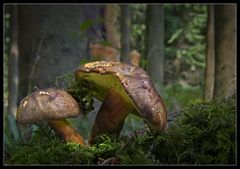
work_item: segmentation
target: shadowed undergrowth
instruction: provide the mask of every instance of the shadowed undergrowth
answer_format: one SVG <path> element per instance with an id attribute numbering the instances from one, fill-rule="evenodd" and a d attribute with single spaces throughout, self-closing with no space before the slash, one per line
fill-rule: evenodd
<path id="1" fill-rule="evenodd" d="M 175 119 L 173 123 L 166 132 L 159 135 L 152 135 L 146 130 L 140 132 L 136 131 L 128 134 L 123 135 L 119 138 L 115 138 L 107 135 L 102 135 L 98 137 L 96 144 L 90 147 L 83 147 L 79 145 L 71 143 L 65 143 L 59 138 L 55 134 L 50 128 L 39 128 L 35 132 L 30 142 L 26 144 L 19 145 L 17 151 L 8 159 L 4 163 L 9 165 L 16 164 L 50 164 L 59 165 L 63 164 L 67 165 L 94 164 L 102 165 L 107 164 L 118 164 L 122 165 L 127 164 L 159 164 L 163 165 L 168 164 L 235 164 L 236 152 L 235 136 L 236 128 L 236 99 L 234 97 L 219 103 L 212 102 L 208 103 L 202 102 L 191 104 L 185 107 L 183 113 Z"/>

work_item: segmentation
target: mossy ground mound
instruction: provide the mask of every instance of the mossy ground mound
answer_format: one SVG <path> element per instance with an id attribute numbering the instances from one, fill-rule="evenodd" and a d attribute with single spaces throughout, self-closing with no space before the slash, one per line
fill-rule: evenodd
<path id="1" fill-rule="evenodd" d="M 10 158 L 4 162 L 6 165 L 19 164 L 48 164 L 59 165 L 104 164 L 118 164 L 122 165 L 127 164 L 159 164 L 163 165 L 168 164 L 185 164 L 189 165 L 194 164 L 235 164 L 236 160 L 236 99 L 234 97 L 219 103 L 197 103 L 187 106 L 182 114 L 175 120 L 173 124 L 165 133 L 156 136 L 151 134 L 147 131 L 141 132 L 135 132 L 130 135 L 124 135 L 117 139 L 106 135 L 100 136 L 96 144 L 90 147 L 84 147 L 71 143 L 65 143 L 55 135 L 55 134 L 50 128 L 46 129 L 39 128 L 35 133 L 32 139 L 29 143 L 20 146 Z"/>

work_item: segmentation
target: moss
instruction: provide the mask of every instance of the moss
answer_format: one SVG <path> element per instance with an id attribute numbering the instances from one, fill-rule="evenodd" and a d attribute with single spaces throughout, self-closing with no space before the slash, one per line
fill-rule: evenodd
<path id="1" fill-rule="evenodd" d="M 133 132 L 136 134 L 123 135 L 118 139 L 112 136 L 106 135 L 102 135 L 97 138 L 96 144 L 88 147 L 83 147 L 79 145 L 71 143 L 65 143 L 55 135 L 55 134 L 50 128 L 46 129 L 39 128 L 35 133 L 31 141 L 27 144 L 22 145 L 4 164 L 15 164 L 69 164 L 73 165 L 88 164 L 99 164 L 108 159 L 115 158 L 109 163 L 120 164 L 193 164 L 234 164 L 236 159 L 236 144 L 235 140 L 236 124 L 236 99 L 234 97 L 219 103 L 212 102 L 208 103 L 204 102 L 191 104 L 187 106 L 182 114 L 175 120 L 173 124 L 166 132 L 159 135 L 153 135 L 146 130 L 143 132 Z"/>
<path id="2" fill-rule="evenodd" d="M 8 160 L 4 163 L 8 165 L 15 164 L 13 165 L 23 164 L 72 164 L 76 165 L 83 164 L 96 164 L 99 157 L 104 158 L 109 156 L 113 156 L 115 151 L 119 148 L 119 144 L 113 142 L 113 137 L 112 139 L 108 136 L 101 136 L 101 142 L 90 147 L 86 147 L 73 143 L 69 142 L 65 143 L 49 128 L 47 129 L 39 128 L 34 134 L 31 141 L 27 144 L 21 146 L 17 149 L 15 154 Z"/>
<path id="3" fill-rule="evenodd" d="M 187 107 L 182 115 L 176 120 L 174 124 L 167 132 L 162 135 L 155 138 L 154 141 L 154 152 L 153 152 L 160 161 L 160 163 L 183 164 L 235 164 L 235 137 L 236 125 L 235 121 L 236 111 L 236 106 L 235 97 L 217 104 L 212 102 L 210 103 L 192 104 Z"/>
<path id="4" fill-rule="evenodd" d="M 83 113 L 86 114 L 93 110 L 94 109 L 93 104 L 93 93 L 95 90 L 95 86 L 89 83 L 88 83 L 84 80 L 79 79 L 75 79 L 74 74 L 72 73 L 67 73 L 69 74 L 64 74 L 56 78 L 56 86 L 58 86 L 59 81 L 65 81 L 65 85 L 64 88 L 67 92 L 73 96 L 80 106 Z"/>

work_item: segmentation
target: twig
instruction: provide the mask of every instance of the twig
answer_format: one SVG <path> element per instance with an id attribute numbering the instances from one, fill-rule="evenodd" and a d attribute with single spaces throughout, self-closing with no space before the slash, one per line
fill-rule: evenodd
<path id="1" fill-rule="evenodd" d="M 159 48 L 155 45 L 153 45 L 149 52 L 147 56 L 147 58 L 151 58 L 150 57 L 153 53 L 154 51 L 158 49 Z"/>
<path id="2" fill-rule="evenodd" d="M 32 78 L 37 66 L 39 59 L 40 61 L 41 55 L 39 54 L 42 47 L 42 45 L 45 39 L 45 37 L 48 31 L 48 27 L 43 33 L 43 36 L 39 43 L 36 53 L 36 56 L 31 70 L 29 78 L 30 80 L 29 90 L 28 93 L 32 92 L 31 91 L 31 82 Z"/>
<path id="3" fill-rule="evenodd" d="M 105 160 L 101 158 L 99 158 L 100 162 L 97 163 L 100 165 L 113 164 L 118 164 L 119 163 L 117 159 L 115 158 L 117 157 L 111 157 Z"/>

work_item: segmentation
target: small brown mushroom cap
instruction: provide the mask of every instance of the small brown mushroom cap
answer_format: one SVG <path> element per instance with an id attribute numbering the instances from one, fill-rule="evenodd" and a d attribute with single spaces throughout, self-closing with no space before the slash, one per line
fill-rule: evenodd
<path id="1" fill-rule="evenodd" d="M 148 125 L 148 126 L 152 132 L 160 132 L 165 130 L 167 121 L 167 112 L 163 101 L 161 97 L 155 88 L 149 77 L 145 71 L 141 68 L 136 66 L 123 63 L 119 62 L 114 62 L 99 61 L 95 62 L 90 62 L 79 68 L 75 72 L 75 77 L 80 79 L 84 79 L 90 83 L 95 84 L 96 88 L 95 97 L 100 100 L 103 101 L 107 95 L 109 90 L 113 88 L 117 89 L 119 93 L 126 101 L 130 105 L 134 108 L 135 112 L 131 112 L 136 115 L 141 116 Z"/>
<path id="2" fill-rule="evenodd" d="M 72 96 L 63 90 L 51 88 L 47 88 L 49 89 L 44 89 L 36 91 L 25 97 L 20 103 L 17 113 L 17 121 L 22 124 L 31 123 L 37 122 L 43 120 L 58 120 L 78 116 L 80 113 L 80 109 L 78 104 Z"/>

